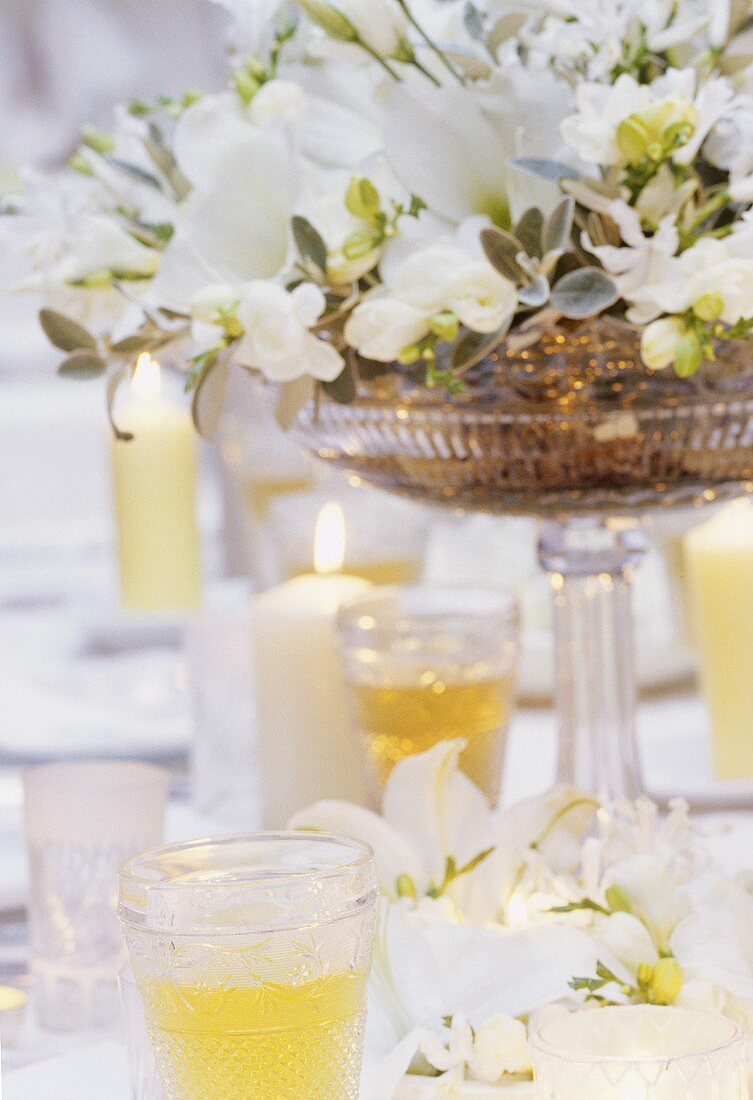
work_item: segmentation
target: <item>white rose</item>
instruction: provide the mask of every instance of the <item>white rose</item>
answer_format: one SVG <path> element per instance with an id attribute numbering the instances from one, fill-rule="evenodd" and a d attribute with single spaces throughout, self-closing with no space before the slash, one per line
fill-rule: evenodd
<path id="1" fill-rule="evenodd" d="M 636 975 L 639 965 L 646 964 L 655 965 L 659 959 L 658 951 L 646 926 L 637 918 L 631 914 L 623 912 L 615 912 L 603 920 L 599 921 L 594 930 L 595 938 L 613 954 L 631 975 Z"/>
<path id="2" fill-rule="evenodd" d="M 515 285 L 484 261 L 469 264 L 462 270 L 450 289 L 449 306 L 457 315 L 462 324 L 475 331 L 482 333 L 492 333 L 501 327 L 515 311 L 517 304 L 517 293 Z"/>
<path id="3" fill-rule="evenodd" d="M 324 311 L 325 301 L 322 292 L 311 284 L 303 284 L 291 293 L 274 283 L 256 280 L 242 286 L 237 316 L 245 332 L 238 345 L 238 359 L 246 365 L 259 370 L 269 379 L 279 382 L 291 381 L 307 374 L 324 381 L 334 380 L 342 371 L 344 361 L 336 349 L 311 333 L 308 329 Z"/>
<path id="4" fill-rule="evenodd" d="M 471 1075 L 473 1079 L 491 1084 L 497 1083 L 504 1074 L 530 1073 L 532 1068 L 530 1049 L 528 1043 L 526 1028 L 518 1019 L 505 1015 L 497 1015 L 488 1020 L 476 1029 L 473 1046 L 473 1053 L 468 1062 Z"/>
<path id="5" fill-rule="evenodd" d="M 388 58 L 400 54 L 409 26 L 405 12 L 392 0 L 337 0 L 333 5 L 324 0 L 301 0 L 302 7 L 312 19 L 334 38 L 346 41 L 360 41 L 380 56 Z"/>
<path id="6" fill-rule="evenodd" d="M 366 358 L 382 362 L 393 362 L 404 349 L 417 343 L 426 336 L 429 330 L 431 314 L 392 296 L 374 296 L 365 300 L 355 308 L 345 327 L 346 341 Z"/>
<path id="7" fill-rule="evenodd" d="M 682 319 L 678 317 L 665 317 L 651 323 L 645 328 L 642 338 L 642 355 L 644 363 L 653 370 L 660 370 L 669 367 L 675 360 L 678 343 L 686 333 L 686 327 Z"/>
<path id="8" fill-rule="evenodd" d="M 251 101 L 249 108 L 249 117 L 254 124 L 260 126 L 281 118 L 292 121 L 299 121 L 306 115 L 308 105 L 306 97 L 301 87 L 292 81 L 273 79 L 263 84 Z"/>
<path id="9" fill-rule="evenodd" d="M 391 277 L 387 268 L 387 282 L 399 297 L 422 311 L 432 314 L 448 308 L 452 287 L 458 283 L 461 272 L 467 271 L 471 263 L 466 252 L 457 246 L 437 244 L 417 251 L 407 257 Z"/>

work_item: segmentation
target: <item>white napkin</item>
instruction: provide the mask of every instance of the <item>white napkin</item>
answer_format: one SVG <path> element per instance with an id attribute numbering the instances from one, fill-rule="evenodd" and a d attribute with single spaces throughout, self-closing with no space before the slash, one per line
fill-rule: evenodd
<path id="1" fill-rule="evenodd" d="M 105 1100 L 130 1100 L 126 1048 L 112 1041 L 77 1050 L 4 1074 L 2 1079 L 4 1100 Z"/>

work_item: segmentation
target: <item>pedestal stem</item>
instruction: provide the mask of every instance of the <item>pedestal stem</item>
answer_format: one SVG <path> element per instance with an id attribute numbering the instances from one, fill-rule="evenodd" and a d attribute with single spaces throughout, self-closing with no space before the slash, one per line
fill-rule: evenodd
<path id="1" fill-rule="evenodd" d="M 636 798 L 642 790 L 635 729 L 636 689 L 634 666 L 631 590 L 633 569 L 645 552 L 646 540 L 638 521 L 585 518 L 541 523 L 538 558 L 549 573 L 554 605 L 556 695 L 559 720 L 558 782 L 573 785 L 613 799 Z"/>

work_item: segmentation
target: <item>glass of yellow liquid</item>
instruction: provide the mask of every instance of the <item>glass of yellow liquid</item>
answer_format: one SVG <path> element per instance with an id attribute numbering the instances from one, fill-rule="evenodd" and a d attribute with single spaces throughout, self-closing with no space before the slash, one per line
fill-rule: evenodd
<path id="1" fill-rule="evenodd" d="M 354 729 L 362 745 L 376 796 L 383 788 L 394 766 L 405 757 L 429 749 L 442 740 L 462 738 L 468 742 L 460 760 L 462 768 L 494 806 L 499 797 L 508 730 L 514 704 L 519 615 L 516 600 L 500 592 L 459 587 L 394 587 L 380 588 L 342 608 L 338 617 L 340 648 Z"/>
<path id="2" fill-rule="evenodd" d="M 192 842 L 155 850 L 128 861 L 121 870 L 119 910 L 165 1100 L 357 1100 L 362 1058 L 367 984 L 375 923 L 377 891 L 373 854 L 368 846 L 354 840 L 321 834 L 271 833 Z"/>

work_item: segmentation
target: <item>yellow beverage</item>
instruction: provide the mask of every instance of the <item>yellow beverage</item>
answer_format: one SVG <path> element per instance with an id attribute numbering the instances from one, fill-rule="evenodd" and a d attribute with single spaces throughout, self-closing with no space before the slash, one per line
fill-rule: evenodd
<path id="1" fill-rule="evenodd" d="M 358 731 L 364 740 L 368 759 L 380 785 L 384 786 L 394 766 L 407 756 L 425 751 L 444 739 L 465 738 L 469 744 L 460 759 L 463 770 L 494 804 L 498 800 L 506 738 L 513 702 L 514 689 L 512 675 L 502 675 L 471 681 L 448 682 L 430 670 L 409 683 L 357 683 L 352 686 Z"/>
<path id="2" fill-rule="evenodd" d="M 151 1039 L 155 1048 L 165 1100 L 350 1100 L 358 1094 L 365 1006 L 365 975 L 357 972 L 342 972 L 295 985 L 267 983 L 251 986 L 176 985 L 168 982 L 141 985 Z"/>
<path id="3" fill-rule="evenodd" d="M 277 497 L 299 492 L 305 492 L 313 487 L 313 478 L 305 473 L 282 475 L 276 477 L 270 474 L 259 476 L 250 473 L 244 478 L 242 488 L 245 502 L 253 518 L 260 523 L 266 520 L 271 505 Z"/>

